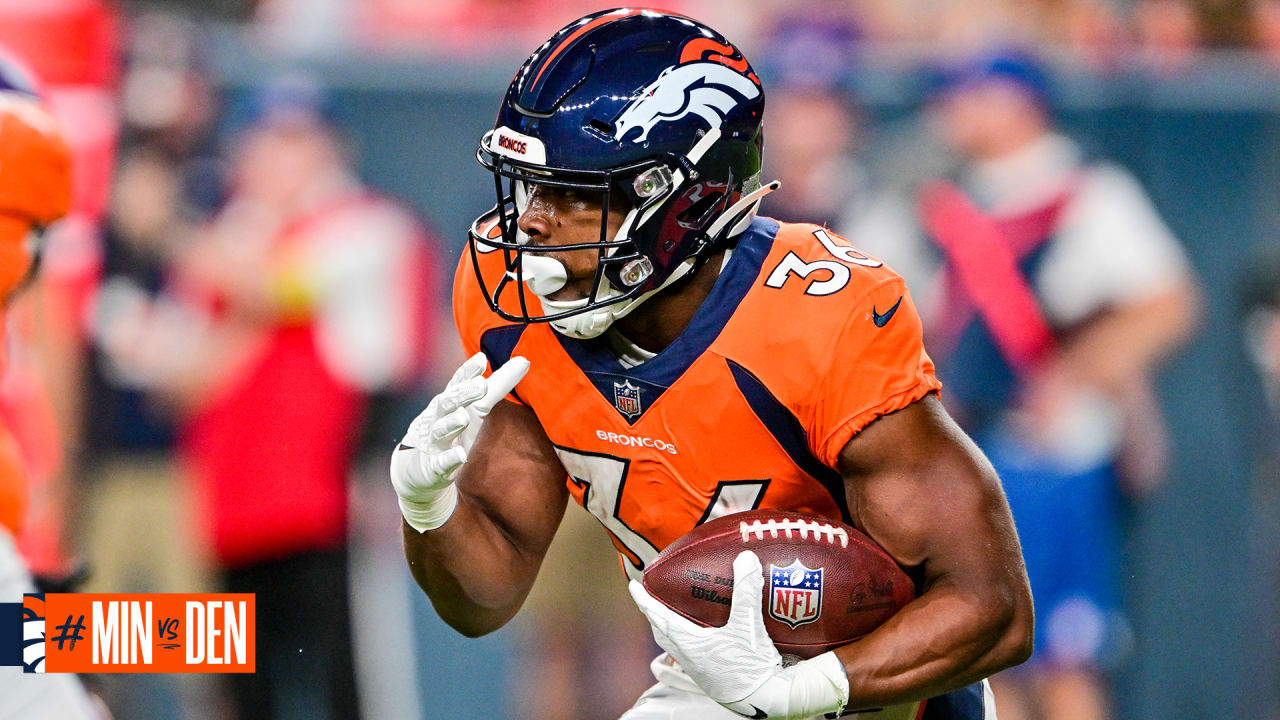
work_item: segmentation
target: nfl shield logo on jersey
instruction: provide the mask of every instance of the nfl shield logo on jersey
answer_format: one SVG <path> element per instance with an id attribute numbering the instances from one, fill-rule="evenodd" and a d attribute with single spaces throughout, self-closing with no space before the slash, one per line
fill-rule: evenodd
<path id="1" fill-rule="evenodd" d="M 779 621 L 787 624 L 792 628 L 817 620 L 821 612 L 823 568 L 810 569 L 797 560 L 784 568 L 770 564 L 769 607 L 769 615 Z"/>
<path id="2" fill-rule="evenodd" d="M 640 389 L 628 381 L 621 383 L 614 382 L 615 405 L 618 410 L 629 418 L 633 418 L 641 413 Z"/>

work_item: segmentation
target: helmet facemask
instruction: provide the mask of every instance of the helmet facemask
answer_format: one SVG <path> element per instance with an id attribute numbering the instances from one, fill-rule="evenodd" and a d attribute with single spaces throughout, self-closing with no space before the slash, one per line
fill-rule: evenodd
<path id="1" fill-rule="evenodd" d="M 760 187 L 758 174 L 737 180 L 730 169 L 722 182 L 701 178 L 697 165 L 721 137 L 717 129 L 704 133 L 686 155 L 670 155 L 604 171 L 552 168 L 515 158 L 501 149 L 511 144 L 494 142 L 494 133 L 512 133 L 501 128 L 486 134 L 477 153 L 477 160 L 494 174 L 497 205 L 472 223 L 469 245 L 473 266 L 487 303 L 500 317 L 517 322 L 549 322 L 560 333 L 580 339 L 595 337 L 648 298 L 687 276 L 728 237 L 736 236 L 749 224 L 762 197 L 777 187 L 776 182 Z M 538 184 L 598 194 L 601 199 L 601 223 L 598 241 L 574 244 L 532 245 L 516 223 L 527 204 L 529 186 Z M 589 296 L 571 301 L 554 301 L 547 297 L 563 286 L 568 272 L 546 252 L 598 250 L 596 271 Z M 505 273 L 491 292 L 480 270 L 479 254 L 503 251 Z M 611 199 L 616 193 L 628 201 L 628 212 L 615 236 L 609 238 L 608 219 Z M 502 296 L 514 281 L 519 314 L 502 308 Z M 528 290 L 539 298 L 543 313 L 532 313 Z"/>
<path id="2" fill-rule="evenodd" d="M 497 205 L 472 223 L 469 248 L 484 296 L 493 311 L 506 319 L 518 322 L 549 322 L 561 333 L 578 338 L 595 337 L 649 296 L 671 285 L 692 270 L 699 252 L 657 263 L 651 255 L 662 252 L 658 236 L 674 201 L 689 188 L 698 174 L 689 158 L 672 156 L 607 170 L 578 170 L 543 166 L 514 159 L 495 150 L 491 132 L 483 139 L 476 158 L 494 174 Z M 600 198 L 601 218 L 598 241 L 570 244 L 533 244 L 516 223 L 526 207 L 533 184 L 572 190 Z M 570 301 L 551 300 L 548 296 L 563 287 L 567 274 L 562 265 L 546 253 L 580 251 L 593 249 L 598 253 L 596 270 L 589 295 Z M 497 251 L 503 251 L 505 274 L 491 290 L 479 270 L 479 254 Z M 704 219 L 724 210 L 736 194 L 726 188 L 694 211 Z M 629 204 L 619 231 L 609 237 L 608 222 L 610 207 L 616 208 L 619 196 Z M 518 313 L 503 308 L 503 295 L 508 292 L 516 292 Z M 537 312 L 526 292 L 537 296 L 542 312 Z"/>

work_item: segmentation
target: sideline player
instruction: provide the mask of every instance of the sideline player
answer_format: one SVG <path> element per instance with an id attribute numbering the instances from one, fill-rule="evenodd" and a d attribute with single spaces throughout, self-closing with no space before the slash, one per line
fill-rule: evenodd
<path id="1" fill-rule="evenodd" d="M 9 301 L 37 270 L 43 229 L 67 213 L 71 196 L 70 153 L 53 119 L 42 106 L 29 73 L 0 54 L 0 369 L 7 346 L 2 314 Z M 0 718 L 67 720 L 99 716 L 74 675 L 28 675 L 19 667 L 0 667 Z M 19 450 L 10 433 L 0 423 L 0 602 L 22 602 L 23 593 L 36 592 L 32 580 L 16 549 L 15 541 L 26 506 L 27 483 Z"/>
<path id="2" fill-rule="evenodd" d="M 412 424 L 392 458 L 391 474 L 403 514 L 406 555 L 413 574 L 444 620 L 467 636 L 479 636 L 505 624 L 520 608 L 571 495 L 605 525 L 632 579 L 667 545 L 707 519 L 755 507 L 805 511 L 849 522 L 872 536 L 915 578 L 921 595 L 882 627 L 852 645 L 786 667 L 763 631 L 761 562 L 750 552 L 736 559 L 732 618 L 723 628 L 695 628 L 632 583 L 632 593 L 667 652 L 652 664 L 657 682 L 623 718 L 804 718 L 876 707 L 875 718 L 994 718 L 994 707 L 984 677 L 1028 658 L 1032 634 L 1031 600 L 1016 535 L 998 480 L 983 456 L 940 407 L 933 367 L 922 346 L 920 321 L 900 277 L 819 226 L 781 224 L 755 214 L 761 199 L 777 185 L 759 183 L 764 95 L 754 69 L 724 37 L 690 18 L 651 10 L 621 9 L 588 15 L 557 32 L 520 67 L 476 156 L 494 174 L 498 205 L 473 225 L 470 246 L 455 277 L 455 320 L 472 357 Z"/>

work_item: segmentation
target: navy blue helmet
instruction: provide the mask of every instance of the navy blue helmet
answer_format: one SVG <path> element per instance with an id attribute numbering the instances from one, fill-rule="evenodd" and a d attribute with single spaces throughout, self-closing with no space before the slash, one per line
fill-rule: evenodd
<path id="1" fill-rule="evenodd" d="M 494 311 L 508 319 L 524 322 L 552 321 L 557 330 L 581 337 L 594 336 L 645 298 L 682 277 L 745 226 L 762 196 L 775 186 L 760 187 L 764 93 L 757 76 L 743 55 L 719 33 L 689 17 L 648 9 L 616 9 L 587 15 L 556 32 L 520 66 L 504 98 L 493 130 L 483 135 L 476 157 L 494 176 L 497 205 L 472 223 L 469 248 L 479 277 L 479 253 L 504 251 L 507 273 L 492 288 L 480 277 L 481 288 Z M 600 197 L 602 208 L 599 242 L 573 245 L 531 245 L 515 223 L 534 184 L 571 189 Z M 544 297 L 563 285 L 563 268 L 540 253 L 596 248 L 600 259 L 591 295 L 579 301 L 553 302 Z M 626 218 L 614 237 L 607 237 L 609 202 L 625 202 Z M 506 312 L 499 297 L 510 289 L 519 294 L 520 314 Z M 542 300 L 543 314 L 534 314 L 524 293 L 531 286 Z M 554 322 L 589 313 L 598 316 L 589 322 Z"/>

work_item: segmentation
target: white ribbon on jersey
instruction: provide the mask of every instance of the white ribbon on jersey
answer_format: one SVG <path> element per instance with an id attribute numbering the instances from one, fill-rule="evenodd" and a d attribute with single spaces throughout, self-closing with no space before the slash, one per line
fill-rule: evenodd
<path id="1" fill-rule="evenodd" d="M 562 334 L 577 339 L 590 339 L 603 334 L 614 322 L 630 313 L 644 301 L 686 276 L 694 267 L 695 259 L 691 258 L 678 265 L 658 287 L 630 299 L 550 322 L 553 328 Z M 579 309 L 588 304 L 589 298 L 570 300 L 552 300 L 548 296 L 563 288 L 567 281 L 567 270 L 561 262 L 550 257 L 522 252 L 522 274 L 529 291 L 536 295 L 549 314 Z M 733 237 L 745 231 L 755 217 L 762 199 L 781 185 L 775 180 L 748 192 L 715 219 L 706 231 L 707 237 L 716 237 L 731 222 L 737 220 L 726 236 Z M 675 170 L 670 186 L 661 198 L 644 206 L 629 211 L 613 240 L 619 242 L 637 228 L 651 220 L 657 210 L 680 188 L 685 179 L 682 170 Z M 714 128 L 701 138 L 687 156 L 691 164 L 696 164 L 720 137 L 720 129 Z M 624 294 L 604 278 L 595 300 L 604 300 Z M 518 183 L 514 195 L 519 213 L 527 203 L 527 196 L 522 183 Z M 528 241 L 521 233 L 516 241 Z"/>

